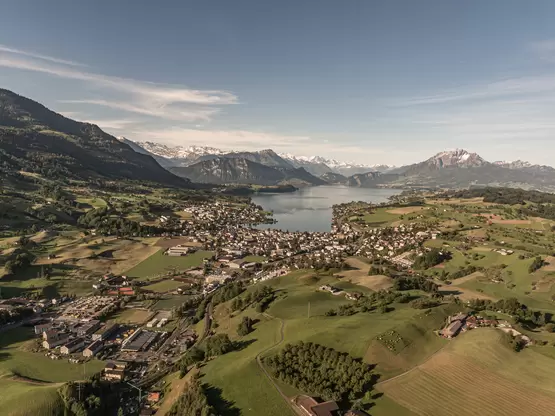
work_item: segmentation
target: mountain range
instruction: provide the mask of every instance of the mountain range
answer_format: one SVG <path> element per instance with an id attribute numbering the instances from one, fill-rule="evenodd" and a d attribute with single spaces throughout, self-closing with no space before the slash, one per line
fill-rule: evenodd
<path id="1" fill-rule="evenodd" d="M 240 183 L 247 183 L 251 180 L 263 185 L 273 181 L 267 181 L 260 176 L 262 169 L 258 165 L 285 170 L 299 169 L 327 183 L 358 187 L 441 188 L 460 188 L 472 186 L 503 186 L 550 191 L 555 191 L 555 169 L 549 166 L 537 165 L 522 161 L 506 162 L 489 162 L 476 153 L 472 153 L 462 149 L 440 152 L 424 161 L 400 167 L 384 165 L 359 165 L 316 156 L 297 156 L 290 154 L 279 154 L 270 149 L 252 152 L 224 151 L 210 147 L 192 146 L 187 148 L 167 146 L 149 142 L 133 143 L 156 158 L 164 157 L 163 164 L 174 173 L 185 176 L 195 181 L 221 183 L 224 178 L 234 178 Z M 259 165 L 240 163 L 233 167 L 222 159 L 248 160 Z M 217 178 L 207 172 L 211 169 L 234 169 L 236 172 L 218 173 Z M 318 180 L 306 176 L 297 184 L 317 184 Z M 277 179 L 286 183 L 288 179 L 274 173 L 267 178 Z M 220 160 L 210 165 L 200 163 L 212 159 Z M 250 173 L 247 166 L 255 170 Z M 188 169 L 176 168 L 180 166 Z"/>
<path id="2" fill-rule="evenodd" d="M 225 184 L 229 183 L 271 185 L 284 184 L 298 186 L 336 184 L 357 187 L 424 188 L 464 188 L 472 186 L 504 186 L 555 192 L 555 169 L 549 166 L 537 165 L 522 161 L 507 162 L 501 161 L 489 162 L 477 154 L 461 149 L 441 152 L 424 161 L 400 167 L 352 164 L 315 156 L 308 157 L 277 153 L 270 149 L 255 151 L 227 151 L 205 146 L 175 147 L 149 142 L 134 142 L 125 138 L 116 139 L 93 124 L 75 121 L 54 112 L 34 101 L 0 88 L 0 179 L 5 183 L 23 180 L 37 174 L 50 179 L 87 182 L 98 180 L 107 181 L 138 181 L 180 187 L 192 187 L 191 181 L 203 183 Z"/>
<path id="3" fill-rule="evenodd" d="M 396 167 L 382 164 L 374 165 L 368 165 L 337 161 L 333 159 L 327 159 L 320 156 L 297 156 L 285 153 L 277 153 L 270 149 L 262 150 L 257 152 L 237 151 L 227 151 L 207 146 L 170 146 L 153 142 L 134 142 L 124 137 L 118 138 L 132 147 L 137 151 L 152 155 L 163 166 L 189 166 L 199 161 L 221 156 L 230 157 L 244 157 L 252 161 L 270 166 L 278 166 L 286 168 L 303 168 L 310 173 L 316 176 L 320 176 L 328 172 L 333 172 L 348 176 L 358 173 L 364 173 L 370 171 L 386 172 Z"/>

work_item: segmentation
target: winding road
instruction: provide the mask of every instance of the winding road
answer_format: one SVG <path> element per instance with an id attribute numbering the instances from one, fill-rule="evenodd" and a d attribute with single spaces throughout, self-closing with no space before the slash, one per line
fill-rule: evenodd
<path id="1" fill-rule="evenodd" d="M 284 340 L 284 324 L 283 320 L 270 315 L 266 313 L 262 314 L 269 319 L 277 319 L 280 323 L 280 334 L 279 341 L 262 351 L 257 354 L 256 359 L 259 366 L 262 371 L 273 386 L 281 396 L 294 413 L 300 416 L 304 416 L 304 414 L 293 404 L 289 398 L 281 389 L 275 382 L 264 366 L 262 362 L 262 355 L 280 345 Z"/>

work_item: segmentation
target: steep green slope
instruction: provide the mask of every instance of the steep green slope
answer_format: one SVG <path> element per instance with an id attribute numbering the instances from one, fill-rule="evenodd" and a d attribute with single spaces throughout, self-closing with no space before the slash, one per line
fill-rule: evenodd
<path id="1" fill-rule="evenodd" d="M 102 130 L 96 125 L 74 121 L 52 111 L 36 102 L 7 90 L 0 89 L 0 177 L 14 176 L 19 170 L 39 174 L 51 179 L 99 180 L 112 180 L 123 179 L 153 182 L 182 187 L 190 186 L 187 181 L 172 174 L 164 169 L 150 156 L 137 153 L 128 146 Z"/>

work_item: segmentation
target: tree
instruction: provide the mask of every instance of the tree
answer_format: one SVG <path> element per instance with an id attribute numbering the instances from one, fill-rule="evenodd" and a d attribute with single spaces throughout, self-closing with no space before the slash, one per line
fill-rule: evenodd
<path id="1" fill-rule="evenodd" d="M 227 334 L 217 334 L 207 339 L 204 344 L 205 354 L 206 357 L 213 357 L 225 354 L 233 350 L 234 345 Z"/>
<path id="2" fill-rule="evenodd" d="M 247 317 L 243 317 L 243 318 L 240 324 L 238 325 L 237 332 L 239 336 L 244 336 L 248 334 L 253 331 L 252 330 L 253 322 L 251 318 Z"/>
<path id="3" fill-rule="evenodd" d="M 117 416 L 124 416 L 124 412 L 122 407 L 119 407 L 118 411 Z"/>

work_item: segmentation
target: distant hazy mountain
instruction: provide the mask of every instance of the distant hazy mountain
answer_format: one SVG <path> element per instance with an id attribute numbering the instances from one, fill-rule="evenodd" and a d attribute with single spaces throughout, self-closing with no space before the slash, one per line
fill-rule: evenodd
<path id="1" fill-rule="evenodd" d="M 407 166 L 391 171 L 391 174 L 396 174 L 398 178 L 388 181 L 388 186 L 421 187 L 461 188 L 471 186 L 499 186 L 516 187 L 530 189 L 555 190 L 555 169 L 548 167 L 540 167 L 521 162 L 514 164 L 504 162 L 489 163 L 477 154 L 458 149 L 454 151 L 441 152 L 422 162 Z"/>
<path id="2" fill-rule="evenodd" d="M 519 170 L 531 173 L 540 174 L 538 175 L 550 174 L 555 173 L 555 168 L 546 165 L 532 164 L 529 162 L 518 160 L 510 162 L 500 161 L 494 162 L 495 165 L 515 170 Z"/>
<path id="3" fill-rule="evenodd" d="M 189 183 L 163 169 L 152 157 L 135 151 L 127 144 L 106 133 L 94 124 L 79 122 L 65 117 L 32 100 L 5 89 L 0 89 L 0 177 L 9 177 L 20 171 L 25 171 L 39 174 L 50 179 L 69 179 L 85 181 L 96 180 L 139 180 L 189 188 Z"/>
<path id="4" fill-rule="evenodd" d="M 382 172 L 386 172 L 395 167 L 383 164 L 371 165 L 359 164 L 348 162 L 344 162 L 333 159 L 329 159 L 318 156 L 296 156 L 289 154 L 280 154 L 280 156 L 294 164 L 301 166 L 310 171 L 313 170 L 312 174 L 321 175 L 327 171 L 341 174 L 345 176 L 349 176 L 359 173 L 373 172 L 377 171 Z"/>
<path id="5" fill-rule="evenodd" d="M 147 142 L 134 144 L 141 147 L 135 151 L 154 155 L 162 166 L 189 166 L 196 163 L 220 158 L 233 159 L 245 159 L 263 166 L 282 169 L 289 172 L 296 168 L 309 175 L 301 183 L 314 183 L 315 179 L 329 183 L 360 187 L 387 187 L 462 188 L 470 186 L 498 186 L 515 187 L 555 192 L 555 169 L 549 166 L 537 165 L 522 161 L 506 162 L 488 162 L 476 153 L 472 153 L 462 149 L 441 152 L 421 162 L 399 167 L 384 165 L 365 165 L 343 162 L 318 156 L 297 156 L 289 154 L 278 154 L 271 149 L 249 152 L 227 152 L 216 148 L 195 146 L 187 147 L 174 147 Z M 260 183 L 272 182 L 275 176 L 269 176 L 267 181 L 263 178 L 258 178 Z"/>
<path id="6" fill-rule="evenodd" d="M 245 159 L 268 166 L 273 167 L 278 167 L 282 168 L 291 169 L 296 168 L 292 164 L 285 160 L 272 150 L 270 149 L 267 149 L 254 152 L 231 152 L 223 154 L 222 156 L 228 158 L 238 158 Z"/>
<path id="7" fill-rule="evenodd" d="M 330 184 L 346 184 L 348 178 L 338 173 L 331 172 L 327 172 L 320 176 L 320 178 L 324 180 Z"/>
<path id="8" fill-rule="evenodd" d="M 158 159 L 163 166 L 188 166 L 200 161 L 212 159 L 220 156 L 240 158 L 245 158 L 255 162 L 265 164 L 269 166 L 278 166 L 292 168 L 303 168 L 315 176 L 320 176 L 328 172 L 340 173 L 345 176 L 373 171 L 386 172 L 395 167 L 382 164 L 359 164 L 324 158 L 320 156 L 300 156 L 284 153 L 279 154 L 270 149 L 257 151 L 229 151 L 207 146 L 172 146 L 151 142 L 135 142 L 134 144 L 139 147 L 138 152 L 152 155 L 164 159 Z M 130 140 L 125 139 L 127 144 Z"/>
<path id="9" fill-rule="evenodd" d="M 286 168 L 277 166 L 273 167 L 252 161 L 246 158 L 234 157 L 225 157 L 224 156 L 202 161 L 186 167 L 173 167 L 169 170 L 179 176 L 185 177 L 194 182 L 220 184 L 247 184 L 266 185 L 289 184 L 296 186 L 319 185 L 327 184 L 326 182 L 310 174 L 302 168 Z"/>
<path id="10" fill-rule="evenodd" d="M 398 179 L 399 175 L 394 174 L 390 174 L 378 172 L 369 172 L 365 173 L 357 174 L 348 177 L 345 183 L 348 186 L 368 188 L 372 188 L 381 186 L 386 185 Z"/>
<path id="11" fill-rule="evenodd" d="M 282 158 L 288 162 L 293 166 L 297 168 L 301 167 L 316 176 L 321 176 L 326 173 L 333 172 L 331 168 L 323 162 L 315 160 L 310 160 L 310 158 L 300 156 L 296 156 L 289 154 L 279 154 Z"/>

